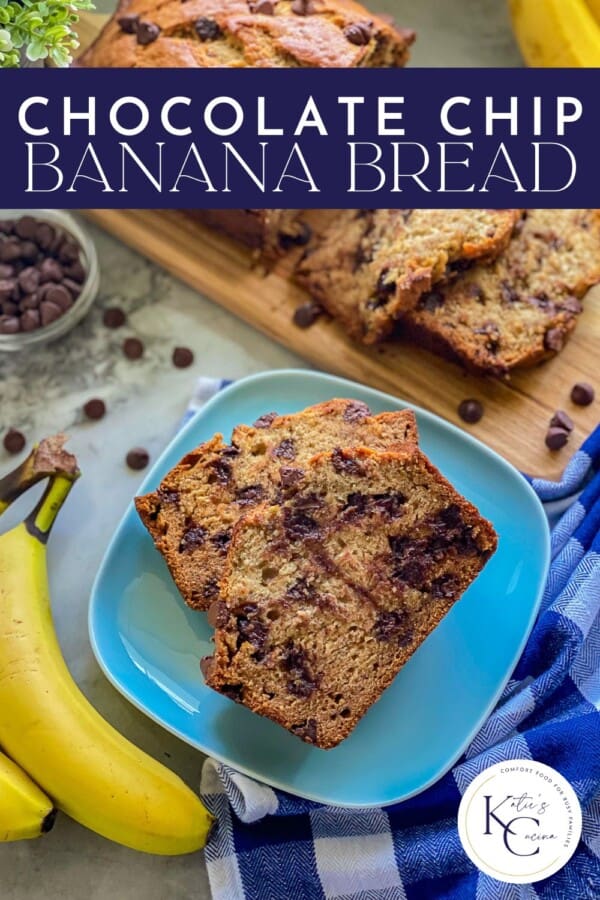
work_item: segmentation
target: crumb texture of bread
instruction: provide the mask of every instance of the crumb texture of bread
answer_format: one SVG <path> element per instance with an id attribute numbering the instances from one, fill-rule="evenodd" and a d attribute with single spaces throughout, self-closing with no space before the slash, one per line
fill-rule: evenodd
<path id="1" fill-rule="evenodd" d="M 234 526 L 240 517 L 261 503 L 274 500 L 283 487 L 302 477 L 304 465 L 316 454 L 339 447 L 365 446 L 375 449 L 400 449 L 407 443 L 416 444 L 418 440 L 416 419 L 410 410 L 374 415 L 363 402 L 347 399 L 333 399 L 291 415 L 266 414 L 252 426 L 238 426 L 233 432 L 231 445 L 225 443 L 219 434 L 189 453 L 166 476 L 157 490 L 134 500 L 138 514 L 167 563 L 172 576 L 186 603 L 195 609 L 206 609 L 219 594 L 219 584 Z"/>
<path id="2" fill-rule="evenodd" d="M 466 271 L 452 284 L 433 290 L 422 297 L 416 309 L 406 314 L 400 326 L 400 334 L 458 362 L 476 373 L 505 377 L 514 369 L 532 366 L 557 353 L 563 348 L 583 309 L 582 299 L 589 288 L 600 281 L 600 210 L 535 210 L 527 211 L 506 251 L 491 266 L 477 265 Z"/>
<path id="3" fill-rule="evenodd" d="M 211 607 L 208 620 L 216 627 L 214 655 L 202 661 L 206 684 L 263 716 L 269 717 L 306 742 L 327 750 L 342 741 L 473 581 L 497 547 L 495 530 L 443 477 L 413 444 L 395 452 L 359 448 L 318 454 L 305 466 L 302 478 L 283 490 L 278 504 L 263 503 L 237 522 L 233 534 L 220 597 Z"/>
<path id="4" fill-rule="evenodd" d="M 398 318 L 416 307 L 421 297 L 438 284 L 451 280 L 478 260 L 491 261 L 507 247 L 522 210 L 449 210 L 379 209 L 375 210 L 340 210 L 335 220 L 313 246 L 309 247 L 296 272 L 297 280 L 335 317 L 339 320 L 353 337 L 366 343 L 374 343 L 390 335 Z"/>
<path id="5" fill-rule="evenodd" d="M 397 67 L 406 64 L 415 35 L 412 31 L 397 27 L 350 0 L 217 0 L 122 0 L 119 7 L 99 36 L 78 61 L 79 66 L 132 68 L 147 67 Z"/>

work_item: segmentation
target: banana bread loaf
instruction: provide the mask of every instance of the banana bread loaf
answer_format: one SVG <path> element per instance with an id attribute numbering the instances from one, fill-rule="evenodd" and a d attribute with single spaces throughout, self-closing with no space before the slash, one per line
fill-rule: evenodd
<path id="1" fill-rule="evenodd" d="M 437 284 L 454 276 L 477 259 L 492 260 L 506 247 L 521 213 L 520 210 L 378 210 L 341 210 L 338 217 L 313 248 L 309 248 L 297 269 L 298 280 L 333 316 L 339 319 L 352 336 L 367 343 L 379 341 L 390 334 L 397 319 L 417 304 L 420 297 Z"/>
<path id="2" fill-rule="evenodd" d="M 220 598 L 209 610 L 209 621 L 216 627 L 214 655 L 201 662 L 207 685 L 282 725 L 303 740 L 327 750 L 343 740 L 474 579 L 497 546 L 493 527 L 450 485 L 415 446 L 407 445 L 401 452 L 378 452 L 362 448 L 319 454 L 305 465 L 300 479 L 284 491 L 277 505 L 262 504 L 235 524 Z"/>
<path id="3" fill-rule="evenodd" d="M 93 67 L 381 67 L 404 66 L 408 60 L 409 48 L 415 37 L 412 31 L 396 27 L 351 0 L 185 0 L 121 0 L 117 11 L 94 42 L 78 61 L 78 65 Z"/>
<path id="4" fill-rule="evenodd" d="M 453 284 L 435 289 L 421 298 L 417 309 L 406 314 L 400 325 L 401 333 L 431 349 L 459 362 L 477 373 L 506 377 L 514 368 L 531 366 L 560 351 L 574 328 L 582 308 L 581 299 L 589 288 L 600 280 L 600 210 L 542 210 L 536 209 L 528 212 L 505 253 L 491 266 L 477 265 L 461 275 Z"/>
<path id="5" fill-rule="evenodd" d="M 309 227 L 300 218 L 301 210 L 262 209 L 203 209 L 187 211 L 187 215 L 205 225 L 219 230 L 253 250 L 256 258 L 268 265 L 292 247 L 305 245 L 310 238 L 311 233 Z"/>
<path id="6" fill-rule="evenodd" d="M 157 491 L 134 500 L 139 515 L 166 561 L 174 580 L 186 603 L 193 608 L 206 609 L 219 593 L 219 585 L 233 527 L 241 516 L 265 500 L 274 501 L 284 486 L 289 486 L 302 477 L 304 464 L 316 453 L 334 448 L 363 445 L 377 449 L 396 449 L 408 442 L 417 444 L 417 430 L 414 414 L 409 411 L 372 415 L 363 402 L 337 399 L 318 404 L 294 415 L 280 416 L 274 413 L 262 417 L 253 427 L 239 426 L 233 431 L 232 444 L 226 445 L 219 434 L 187 455 L 164 479 Z"/>

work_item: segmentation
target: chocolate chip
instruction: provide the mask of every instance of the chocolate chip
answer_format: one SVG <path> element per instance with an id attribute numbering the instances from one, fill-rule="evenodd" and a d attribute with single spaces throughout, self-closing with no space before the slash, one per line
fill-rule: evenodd
<path id="1" fill-rule="evenodd" d="M 15 334 L 19 332 L 21 328 L 20 321 L 18 317 L 11 315 L 0 316 L 0 334 Z"/>
<path id="2" fill-rule="evenodd" d="M 250 11 L 255 14 L 274 15 L 275 9 L 275 3 L 270 0 L 256 0 L 256 2 L 250 2 Z"/>
<path id="3" fill-rule="evenodd" d="M 20 255 L 22 260 L 26 262 L 35 262 L 39 255 L 39 247 L 32 241 L 23 241 L 20 246 Z"/>
<path id="4" fill-rule="evenodd" d="M 299 578 L 296 582 L 289 586 L 285 593 L 285 599 L 295 602 L 314 602 L 317 594 L 315 587 L 309 584 L 305 578 Z"/>
<path id="5" fill-rule="evenodd" d="M 405 614 L 399 611 L 383 611 L 378 613 L 373 627 L 373 631 L 377 640 L 381 642 L 388 642 L 395 641 L 401 646 L 405 646 L 411 642 L 413 635 L 412 630 Z"/>
<path id="6" fill-rule="evenodd" d="M 172 357 L 172 361 L 175 367 L 180 368 L 186 368 L 192 365 L 194 361 L 194 354 L 188 347 L 177 347 L 173 350 Z"/>
<path id="7" fill-rule="evenodd" d="M 157 40 L 161 32 L 160 27 L 151 22 L 143 21 L 139 21 L 135 32 L 138 45 L 146 46 Z"/>
<path id="8" fill-rule="evenodd" d="M 438 291 L 431 291 L 424 294 L 420 299 L 418 305 L 419 309 L 429 312 L 433 312 L 444 304 L 444 295 Z"/>
<path id="9" fill-rule="evenodd" d="M 60 293 L 60 298 L 56 300 L 56 294 L 53 302 L 56 303 L 65 311 L 72 306 L 74 301 L 81 293 L 81 285 L 67 278 L 66 277 L 61 285 L 66 289 L 67 293 Z"/>
<path id="10" fill-rule="evenodd" d="M 5 263 L 12 262 L 21 258 L 21 250 L 19 242 L 13 239 L 5 240 L 0 243 L 0 261 Z"/>
<path id="11" fill-rule="evenodd" d="M 279 470 L 281 485 L 285 490 L 295 486 L 304 479 L 305 472 L 303 469 L 298 467 L 282 466 Z"/>
<path id="12" fill-rule="evenodd" d="M 35 238 L 38 225 L 36 219 L 31 216 L 23 216 L 14 224 L 14 232 L 21 238 L 27 240 L 31 240 Z"/>
<path id="13" fill-rule="evenodd" d="M 314 8 L 311 0 L 293 0 L 291 6 L 291 10 L 294 14 L 302 16 L 310 15 L 314 12 Z"/>
<path id="14" fill-rule="evenodd" d="M 228 617 L 228 612 L 226 604 L 220 600 L 216 600 L 211 603 L 207 611 L 207 622 L 212 628 L 222 627 L 227 623 Z"/>
<path id="15" fill-rule="evenodd" d="M 30 266 L 22 270 L 19 274 L 17 280 L 20 289 L 26 294 L 34 292 L 38 286 L 40 281 L 40 272 L 35 268 Z"/>
<path id="16" fill-rule="evenodd" d="M 223 484 L 227 484 L 231 477 L 232 472 L 231 465 L 227 460 L 220 458 L 211 463 L 211 467 L 214 473 L 214 476 L 219 483 Z"/>
<path id="17" fill-rule="evenodd" d="M 217 22 L 211 19 L 204 17 L 200 17 L 195 23 L 195 30 L 200 40 L 204 42 L 215 40 L 222 36 L 223 33 Z"/>
<path id="18" fill-rule="evenodd" d="M 283 512 L 284 524 L 284 529 L 289 540 L 293 541 L 307 539 L 317 539 L 320 535 L 320 531 L 316 521 L 300 509 L 292 509 L 285 507 Z"/>
<path id="19" fill-rule="evenodd" d="M 577 315 L 583 311 L 583 305 L 580 300 L 572 296 L 568 296 L 560 300 L 557 304 L 559 308 Z"/>
<path id="20" fill-rule="evenodd" d="M 317 721 L 313 718 L 309 718 L 304 722 L 292 725 L 290 729 L 293 733 L 307 743 L 317 744 Z"/>
<path id="21" fill-rule="evenodd" d="M 595 391 L 592 384 L 580 382 L 573 386 L 570 396 L 573 403 L 579 406 L 587 406 L 594 402 L 595 396 Z"/>
<path id="22" fill-rule="evenodd" d="M 565 342 L 565 334 L 563 330 L 559 328 L 552 328 L 545 332 L 544 341 L 544 345 L 545 349 L 555 352 L 559 352 L 563 349 Z"/>
<path id="23" fill-rule="evenodd" d="M 365 472 L 361 464 L 348 453 L 340 448 L 335 448 L 331 454 L 331 460 L 333 468 L 337 473 L 349 475 L 364 476 Z"/>
<path id="24" fill-rule="evenodd" d="M 40 302 L 40 294 L 41 293 L 37 292 L 24 297 L 19 304 L 19 309 L 22 313 L 28 310 L 38 309 Z"/>
<path id="25" fill-rule="evenodd" d="M 243 642 L 250 643 L 260 655 L 264 649 L 268 635 L 268 627 L 260 621 L 257 615 L 257 608 L 255 604 L 246 604 L 242 610 L 243 615 L 237 615 L 238 645 L 238 650 Z"/>
<path id="26" fill-rule="evenodd" d="M 480 421 L 484 412 L 483 404 L 478 400 L 473 398 L 462 400 L 458 408 L 459 416 L 466 422 L 470 424 L 474 424 Z"/>
<path id="27" fill-rule="evenodd" d="M 133 14 L 130 14 L 119 17 L 117 23 L 123 32 L 127 34 L 135 34 L 137 30 L 139 22 L 139 15 Z"/>
<path id="28" fill-rule="evenodd" d="M 295 696 L 305 698 L 310 696 L 316 688 L 319 680 L 312 674 L 306 652 L 303 649 L 295 647 L 292 642 L 284 648 L 282 661 L 284 669 L 289 673 L 289 678 L 286 686 L 288 691 Z"/>
<path id="29" fill-rule="evenodd" d="M 272 453 L 273 457 L 288 460 L 294 460 L 296 456 L 296 451 L 294 442 L 291 438 L 286 438 L 273 448 Z"/>
<path id="30" fill-rule="evenodd" d="M 551 450 L 555 451 L 561 449 L 567 444 L 569 437 L 569 433 L 562 428 L 552 427 L 548 429 L 545 440 L 546 446 Z"/>
<path id="31" fill-rule="evenodd" d="M 86 272 L 83 266 L 79 260 L 76 260 L 75 262 L 65 268 L 64 272 L 67 277 L 80 284 L 84 282 L 86 278 Z"/>
<path id="32" fill-rule="evenodd" d="M 5 263 L 0 263 L 0 280 L 12 278 L 15 273 L 15 269 L 12 265 Z"/>
<path id="33" fill-rule="evenodd" d="M 142 357 L 144 352 L 144 343 L 138 338 L 131 337 L 124 340 L 122 347 L 124 355 L 131 360 L 136 360 Z"/>
<path id="34" fill-rule="evenodd" d="M 226 530 L 215 533 L 210 539 L 211 543 L 221 552 L 225 552 L 230 544 L 232 534 L 231 530 Z"/>
<path id="35" fill-rule="evenodd" d="M 266 428 L 270 427 L 273 422 L 278 416 L 279 414 L 275 412 L 271 412 L 261 416 L 253 423 L 253 427 L 258 428 Z"/>
<path id="36" fill-rule="evenodd" d="M 126 321 L 126 316 L 123 310 L 117 307 L 108 307 L 103 314 L 103 323 L 107 328 L 115 329 L 124 325 Z"/>
<path id="37" fill-rule="evenodd" d="M 279 245 L 286 250 L 294 246 L 304 246 L 309 242 L 312 235 L 312 229 L 305 222 L 297 223 L 297 229 L 294 233 L 286 232 L 280 232 L 278 236 Z"/>
<path id="38" fill-rule="evenodd" d="M 345 408 L 343 415 L 343 420 L 350 424 L 356 424 L 363 421 L 372 415 L 371 411 L 367 404 L 361 401 L 350 401 Z"/>
<path id="39" fill-rule="evenodd" d="M 44 222 L 39 222 L 37 225 L 34 239 L 38 246 L 43 250 L 49 250 L 53 243 L 56 237 L 56 232 L 54 228 L 50 223 Z"/>
<path id="40" fill-rule="evenodd" d="M 30 332 L 40 328 L 41 324 L 40 314 L 37 309 L 26 309 L 21 316 L 20 324 L 22 332 Z"/>
<path id="41" fill-rule="evenodd" d="M 80 251 L 79 246 L 71 240 L 67 239 L 61 244 L 58 253 L 58 257 L 61 263 L 68 264 L 73 263 L 79 259 Z"/>
<path id="42" fill-rule="evenodd" d="M 106 406 L 104 401 L 98 398 L 94 398 L 86 402 L 83 407 L 83 410 L 86 417 L 91 420 L 99 420 L 103 418 L 106 412 Z"/>
<path id="43" fill-rule="evenodd" d="M 209 677 L 211 672 L 212 672 L 214 661 L 212 656 L 202 657 L 199 663 L 201 672 L 205 679 Z"/>
<path id="44" fill-rule="evenodd" d="M 359 46 L 368 44 L 372 35 L 372 23 L 352 23 L 345 28 L 343 32 L 348 41 L 353 44 Z"/>
<path id="45" fill-rule="evenodd" d="M 10 219 L 0 219 L 0 234 L 11 234 L 13 230 L 14 226 L 14 221 Z"/>
<path id="46" fill-rule="evenodd" d="M 555 427 L 560 428 L 570 433 L 574 428 L 574 423 L 570 416 L 564 410 L 557 410 L 550 422 L 550 427 Z"/>
<path id="47" fill-rule="evenodd" d="M 48 300 L 44 300 L 40 305 L 39 309 L 41 324 L 43 327 L 48 325 L 60 318 L 63 315 L 63 311 L 59 305 Z"/>
<path id="48" fill-rule="evenodd" d="M 3 300 L 0 304 L 0 310 L 5 316 L 12 317 L 18 315 L 19 311 L 19 306 L 15 302 L 7 300 Z"/>
<path id="49" fill-rule="evenodd" d="M 296 308 L 293 315 L 293 323 L 300 328 L 305 329 L 311 326 L 323 313 L 323 309 L 317 302 L 309 301 Z"/>
<path id="50" fill-rule="evenodd" d="M 23 433 L 11 427 L 4 436 L 3 441 L 3 445 L 6 451 L 11 454 L 18 454 L 23 450 L 26 444 L 26 440 Z"/>
<path id="51" fill-rule="evenodd" d="M 376 308 L 387 303 L 391 295 L 395 293 L 396 288 L 396 284 L 395 280 L 387 280 L 389 271 L 389 268 L 384 268 L 380 273 L 376 285 L 374 298 L 371 303 L 372 308 Z"/>
<path id="52" fill-rule="evenodd" d="M 0 280 L 0 301 L 11 299 L 13 297 L 17 283 L 15 279 L 11 278 L 4 278 Z"/>
<path id="53" fill-rule="evenodd" d="M 187 552 L 203 545 L 206 539 L 207 534 L 205 529 L 201 526 L 194 524 L 189 524 L 179 543 L 179 553 Z"/>
<path id="54" fill-rule="evenodd" d="M 38 266 L 39 276 L 40 283 L 53 282 L 58 283 L 62 281 L 64 275 L 63 270 L 59 263 L 54 259 L 50 257 L 46 257 Z"/>
<path id="55" fill-rule="evenodd" d="M 218 596 L 219 590 L 219 586 L 218 582 L 215 578 L 211 578 L 207 580 L 202 589 L 202 595 L 203 599 L 207 600 Z"/>
<path id="56" fill-rule="evenodd" d="M 236 491 L 236 502 L 243 506 L 253 505 L 261 501 L 264 496 L 264 488 L 260 485 L 252 485 L 243 488 Z"/>
<path id="57" fill-rule="evenodd" d="M 438 599 L 455 600 L 459 596 L 460 586 L 458 578 L 453 573 L 447 573 L 432 581 L 429 591 L 434 599 Z"/>
<path id="58" fill-rule="evenodd" d="M 149 464 L 149 455 L 148 451 L 140 447 L 134 447 L 126 454 L 126 462 L 128 467 L 133 470 L 142 470 Z"/>

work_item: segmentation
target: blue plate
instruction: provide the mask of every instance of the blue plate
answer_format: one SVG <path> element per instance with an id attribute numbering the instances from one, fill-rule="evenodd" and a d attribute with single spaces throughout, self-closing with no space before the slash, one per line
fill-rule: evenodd
<path id="1" fill-rule="evenodd" d="M 340 806 L 380 806 L 408 798 L 438 780 L 461 755 L 496 703 L 523 649 L 539 605 L 549 562 L 548 526 L 540 502 L 522 476 L 501 457 L 455 427 L 429 413 L 416 408 L 423 449 L 453 484 L 492 521 L 500 537 L 498 550 L 474 584 L 398 675 L 395 681 L 341 746 L 326 752 L 302 743 L 278 726 L 204 687 L 198 660 L 213 651 L 205 614 L 189 610 L 180 598 L 167 569 L 131 505 L 118 528 L 96 578 L 90 606 L 90 634 L 95 655 L 108 678 L 133 704 L 191 745 L 257 779 L 306 798 Z M 292 412 L 335 396 L 358 398 L 377 412 L 405 407 L 410 404 L 354 383 L 316 372 L 287 370 L 260 374 L 238 382 L 215 397 L 177 436 L 149 473 L 141 491 L 151 491 L 182 455 L 218 431 L 228 437 L 236 423 L 250 423 L 266 411 Z"/>

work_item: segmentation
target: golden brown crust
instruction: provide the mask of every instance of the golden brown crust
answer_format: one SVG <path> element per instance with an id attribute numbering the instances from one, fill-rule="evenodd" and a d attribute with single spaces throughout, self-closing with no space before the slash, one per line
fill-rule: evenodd
<path id="1" fill-rule="evenodd" d="M 209 612 L 209 619 L 216 627 L 214 656 L 202 662 L 207 684 L 258 713 L 267 716 L 308 742 L 327 750 L 345 738 L 481 570 L 498 543 L 492 526 L 448 483 L 417 448 L 408 445 L 399 452 L 380 452 L 363 448 L 319 454 L 309 462 L 304 479 L 285 494 L 278 505 L 262 504 L 240 520 L 235 527 L 222 586 L 222 597 Z"/>
<path id="2" fill-rule="evenodd" d="M 170 569 L 172 576 L 186 603 L 193 608 L 206 609 L 218 595 L 219 584 L 232 530 L 239 518 L 264 500 L 274 498 L 284 482 L 298 476 L 305 462 L 317 452 L 337 446 L 351 446 L 359 443 L 382 448 L 395 448 L 418 441 L 416 421 L 410 410 L 373 416 L 364 404 L 347 399 L 334 399 L 314 406 L 294 415 L 280 416 L 273 414 L 255 426 L 239 426 L 234 430 L 230 446 L 224 443 L 219 434 L 187 455 L 164 479 L 157 491 L 135 499 L 137 511 Z"/>
<path id="3" fill-rule="evenodd" d="M 90 67 L 323 67 L 404 66 L 415 34 L 406 29 L 398 29 L 351 0 L 280 0 L 265 8 L 272 9 L 272 14 L 250 11 L 258 4 L 244 0 L 122 0 L 117 11 L 96 40 L 80 58 L 78 65 Z M 159 29 L 157 37 L 148 43 L 130 27 L 118 23 L 125 16 L 138 16 L 141 22 Z M 358 26 L 365 37 L 356 40 L 349 29 Z"/>

